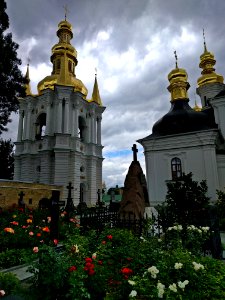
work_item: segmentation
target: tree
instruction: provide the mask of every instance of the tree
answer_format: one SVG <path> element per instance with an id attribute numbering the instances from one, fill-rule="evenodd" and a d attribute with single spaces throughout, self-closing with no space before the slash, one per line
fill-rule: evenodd
<path id="1" fill-rule="evenodd" d="M 7 7 L 5 1 L 1 0 L 0 3 L 0 135 L 3 131 L 7 131 L 6 125 L 11 121 L 10 118 L 11 112 L 16 112 L 19 106 L 18 97 L 25 97 L 25 86 L 26 81 L 18 67 L 21 63 L 21 60 L 17 58 L 17 51 L 19 46 L 12 39 L 12 34 L 10 33 L 4 34 L 4 31 L 8 29 L 9 25 L 9 20 L 8 16 L 5 11 Z"/>
<path id="2" fill-rule="evenodd" d="M 9 140 L 6 140 L 0 139 L 0 179 L 13 179 L 14 161 L 14 153 L 13 151 L 14 145 L 9 138 Z"/>
<path id="3" fill-rule="evenodd" d="M 209 206 L 209 197 L 206 196 L 207 190 L 207 185 L 205 179 L 199 183 L 192 179 L 192 173 L 187 174 L 183 174 L 182 177 L 177 180 L 168 182 L 167 184 L 168 192 L 167 190 L 166 200 L 163 205 L 158 207 L 158 209 L 161 214 L 166 220 L 168 227 L 175 223 L 184 225 L 205 225 L 198 223 L 205 222 L 204 218 L 207 214 L 207 209 Z"/>

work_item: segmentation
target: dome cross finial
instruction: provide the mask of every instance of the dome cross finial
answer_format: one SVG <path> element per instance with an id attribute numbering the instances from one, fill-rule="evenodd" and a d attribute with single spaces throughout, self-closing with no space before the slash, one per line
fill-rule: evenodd
<path id="1" fill-rule="evenodd" d="M 66 21 L 68 13 L 69 13 L 69 10 L 66 3 L 63 7 L 65 11 L 65 21 Z"/>
<path id="2" fill-rule="evenodd" d="M 178 68 L 178 59 L 177 54 L 175 49 L 174 53 L 175 57 L 175 68 Z"/>
<path id="3" fill-rule="evenodd" d="M 206 41 L 205 36 L 205 32 L 203 27 L 203 33 L 204 47 L 204 52 L 207 52 Z"/>

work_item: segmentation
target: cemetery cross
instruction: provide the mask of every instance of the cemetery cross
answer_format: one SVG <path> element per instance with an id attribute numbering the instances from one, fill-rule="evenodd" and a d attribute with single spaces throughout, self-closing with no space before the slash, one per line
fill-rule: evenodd
<path id="1" fill-rule="evenodd" d="M 137 154 L 138 150 L 136 146 L 136 144 L 133 144 L 132 150 L 133 152 L 133 161 L 136 162 L 137 162 Z"/>

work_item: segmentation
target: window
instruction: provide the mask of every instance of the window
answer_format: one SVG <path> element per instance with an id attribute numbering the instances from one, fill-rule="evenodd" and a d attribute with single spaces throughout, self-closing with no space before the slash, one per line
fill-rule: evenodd
<path id="1" fill-rule="evenodd" d="M 176 157 L 172 159 L 171 162 L 171 168 L 172 176 L 172 180 L 175 180 L 181 177 L 182 175 L 182 171 L 181 160 L 178 158 Z"/>
<path id="2" fill-rule="evenodd" d="M 35 124 L 36 128 L 36 134 L 35 136 L 36 140 L 44 139 L 42 138 L 45 136 L 46 124 L 46 113 L 41 113 L 38 117 Z"/>

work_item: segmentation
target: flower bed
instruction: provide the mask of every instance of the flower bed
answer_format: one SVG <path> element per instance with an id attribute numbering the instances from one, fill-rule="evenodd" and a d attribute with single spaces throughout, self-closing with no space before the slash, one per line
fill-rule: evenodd
<path id="1" fill-rule="evenodd" d="M 58 254 L 54 247 L 57 242 L 51 241 L 49 237 L 50 220 L 47 214 L 44 219 L 40 217 L 38 224 L 35 217 L 36 212 L 32 212 L 33 216 L 28 218 L 33 221 L 27 222 L 27 216 L 21 215 L 11 220 L 12 214 L 2 225 L 1 229 L 2 255 L 10 255 L 8 251 L 16 251 L 12 249 L 7 250 L 6 245 L 14 245 L 18 240 L 17 233 L 27 241 L 26 255 L 37 261 L 28 270 L 34 274 L 28 291 L 13 289 L 10 280 L 3 280 L 6 275 L 1 274 L 0 288 L 6 295 L 15 292 L 29 295 L 30 299 L 75 299 L 79 300 L 90 299 L 96 300 L 149 299 L 181 299 L 185 300 L 200 299 L 220 300 L 225 299 L 225 266 L 223 262 L 207 257 L 203 257 L 200 250 L 208 233 L 208 228 L 204 227 L 198 228 L 190 225 L 185 233 L 180 225 L 172 226 L 162 238 L 144 236 L 138 237 L 128 230 L 106 228 L 100 235 L 93 229 L 82 235 L 77 220 L 72 217 L 69 223 L 65 223 L 63 214 L 60 220 L 60 241 L 66 249 Z M 4 228 L 12 228 L 14 232 L 4 231 Z M 15 238 L 15 241 L 9 241 L 9 237 Z M 185 234 L 185 244 L 181 242 Z M 36 235 L 41 232 L 41 237 Z M 29 232 L 35 233 L 31 236 Z"/>

